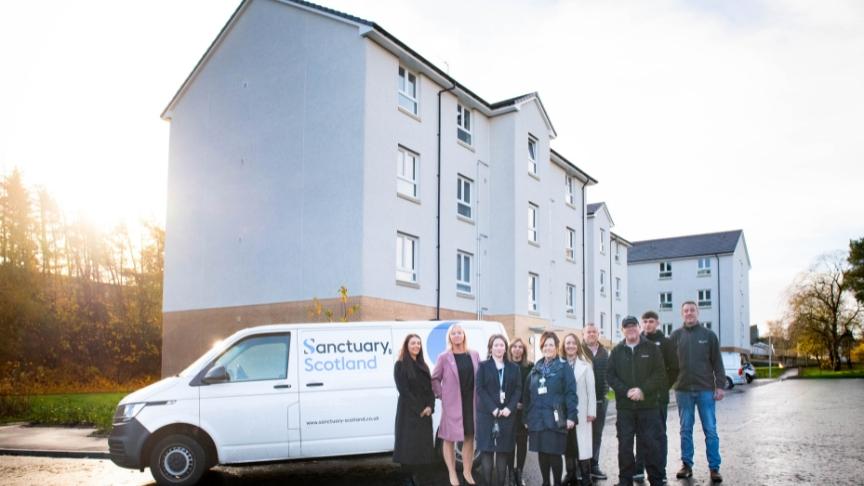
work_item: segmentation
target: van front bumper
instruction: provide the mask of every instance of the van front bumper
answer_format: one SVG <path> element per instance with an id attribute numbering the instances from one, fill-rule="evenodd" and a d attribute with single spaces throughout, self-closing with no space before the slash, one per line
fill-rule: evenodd
<path id="1" fill-rule="evenodd" d="M 108 439 L 110 458 L 115 464 L 121 467 L 133 469 L 143 469 L 146 465 L 146 458 L 142 458 L 142 453 L 145 443 L 151 434 L 137 419 L 133 419 L 128 422 L 121 424 L 115 424 Z"/>

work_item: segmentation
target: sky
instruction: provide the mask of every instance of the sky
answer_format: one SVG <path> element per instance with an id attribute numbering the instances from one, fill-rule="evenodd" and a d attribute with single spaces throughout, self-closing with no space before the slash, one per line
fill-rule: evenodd
<path id="1" fill-rule="evenodd" d="M 847 249 L 849 240 L 864 236 L 864 3 L 856 0 L 759 0 L 519 1 L 321 0 L 321 4 L 377 23 L 485 99 L 494 101 L 537 90 L 559 135 L 551 145 L 600 182 L 588 190 L 589 202 L 607 201 L 618 234 L 631 241 L 743 228 L 752 264 L 750 279 L 751 322 L 761 324 L 783 316 L 786 289 L 795 276 L 809 267 L 820 254 Z M 48 188 L 68 213 L 106 227 L 121 222 L 164 221 L 169 128 L 160 113 L 237 6 L 240 0 L 52 1 L 1 3 L 0 15 L 0 171 L 22 170 L 26 184 Z"/>

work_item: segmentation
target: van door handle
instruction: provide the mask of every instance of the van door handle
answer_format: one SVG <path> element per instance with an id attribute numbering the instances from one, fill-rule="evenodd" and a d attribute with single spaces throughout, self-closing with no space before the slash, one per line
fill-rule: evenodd
<path id="1" fill-rule="evenodd" d="M 305 385 L 308 387 L 318 387 L 323 386 L 323 382 L 312 382 Z"/>
<path id="2" fill-rule="evenodd" d="M 273 389 L 286 389 L 291 388 L 292 385 L 290 384 L 281 384 L 279 385 L 274 385 Z"/>

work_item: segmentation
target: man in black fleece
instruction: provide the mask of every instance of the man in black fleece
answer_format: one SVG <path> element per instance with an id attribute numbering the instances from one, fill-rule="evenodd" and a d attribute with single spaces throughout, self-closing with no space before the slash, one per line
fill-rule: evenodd
<path id="1" fill-rule="evenodd" d="M 705 437 L 706 449 L 711 481 L 715 483 L 723 482 L 719 470 L 721 460 L 717 427 L 715 402 L 723 399 L 726 379 L 718 338 L 712 331 L 702 326 L 698 319 L 698 305 L 692 301 L 685 301 L 681 309 L 684 325 L 672 333 L 671 339 L 678 359 L 679 373 L 674 386 L 680 423 L 681 455 L 683 465 L 677 474 L 677 479 L 691 478 L 694 452 L 693 431 L 695 419 L 695 409 L 698 409 L 700 420 Z"/>
<path id="2" fill-rule="evenodd" d="M 607 476 L 599 467 L 599 457 L 608 404 L 606 397 L 609 387 L 606 380 L 606 374 L 609 353 L 599 341 L 599 331 L 595 324 L 589 322 L 585 327 L 583 333 L 583 342 L 586 353 L 590 353 L 595 377 L 596 407 L 596 415 L 592 425 L 593 453 L 591 478 L 606 480 Z"/>
<path id="3" fill-rule="evenodd" d="M 664 376 L 665 384 L 663 391 L 659 396 L 658 407 L 660 414 L 661 427 L 659 465 L 665 483 L 668 448 L 668 441 L 666 424 L 669 400 L 669 390 L 676 380 L 678 373 L 678 363 L 676 353 L 671 341 L 658 329 L 659 323 L 659 317 L 656 312 L 649 310 L 642 314 L 642 336 L 658 346 L 663 357 L 665 370 Z M 644 462 L 641 451 L 637 447 L 636 458 L 636 474 L 633 479 L 640 483 L 644 481 Z"/>
<path id="4" fill-rule="evenodd" d="M 651 486 L 662 486 L 662 475 L 658 466 L 659 438 L 661 427 L 658 406 L 659 395 L 665 391 L 664 375 L 665 371 L 662 355 L 657 346 L 641 336 L 637 318 L 628 315 L 622 321 L 622 329 L 625 339 L 615 346 L 610 355 L 607 371 L 607 381 L 615 393 L 617 414 L 616 424 L 618 440 L 619 486 L 632 486 L 635 472 L 634 435 L 638 440 L 640 450 L 644 451 L 644 459 Z"/>

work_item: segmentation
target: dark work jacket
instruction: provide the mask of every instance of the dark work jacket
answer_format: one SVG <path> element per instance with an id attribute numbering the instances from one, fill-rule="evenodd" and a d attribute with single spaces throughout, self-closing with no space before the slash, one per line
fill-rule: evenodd
<path id="1" fill-rule="evenodd" d="M 411 357 L 406 357 L 404 361 L 396 361 L 394 368 L 394 378 L 399 394 L 395 422 L 395 436 L 393 458 L 394 462 L 405 464 L 427 464 L 431 462 L 434 456 L 434 442 L 431 416 L 420 417 L 420 413 L 428 406 L 434 411 L 435 398 L 431 386 L 431 377 L 428 369 L 422 369 Z M 408 366 L 413 370 L 413 374 L 409 371 Z"/>
<path id="2" fill-rule="evenodd" d="M 609 353 L 603 345 L 599 343 L 599 347 L 596 355 L 593 355 L 590 348 L 586 345 L 583 346 L 585 352 L 588 356 L 592 356 L 592 363 L 595 379 L 596 401 L 606 400 L 606 395 L 609 390 L 609 386 L 606 378 Z"/>
<path id="3" fill-rule="evenodd" d="M 675 389 L 681 391 L 713 391 L 717 388 L 724 388 L 726 380 L 725 371 L 720 352 L 719 340 L 715 334 L 700 323 L 691 327 L 683 326 L 673 332 L 670 338 L 677 357 L 679 368 L 677 379 L 674 385 Z"/>
<path id="4" fill-rule="evenodd" d="M 557 358 L 551 363 L 545 384 L 548 393 L 542 395 L 538 394 L 539 384 L 541 374 L 539 365 L 543 358 L 540 359 L 528 375 L 523 393 L 523 401 L 525 413 L 525 422 L 530 432 L 537 432 L 547 430 L 564 434 L 568 433 L 566 428 L 558 428 L 554 419 L 555 406 L 562 405 L 567 419 L 578 422 L 578 399 L 575 378 L 573 370 L 566 362 Z"/>
<path id="5" fill-rule="evenodd" d="M 678 360 L 674 348 L 670 339 L 666 338 L 662 331 L 656 330 L 652 334 L 643 333 L 644 337 L 655 344 L 660 348 L 664 363 L 665 374 L 664 375 L 664 389 L 665 393 L 660 393 L 660 404 L 667 404 L 669 400 L 669 395 L 668 391 L 672 386 L 677 378 L 678 374 Z"/>
<path id="6" fill-rule="evenodd" d="M 522 389 L 521 376 L 519 365 L 506 361 L 503 371 L 503 390 L 505 394 L 505 403 L 500 401 L 500 392 L 497 368 L 493 359 L 488 359 L 480 363 L 475 380 L 475 387 L 477 396 L 476 425 L 475 437 L 477 446 L 477 450 L 485 452 L 511 452 L 515 446 L 515 437 L 517 417 L 516 413 L 517 405 L 521 398 Z M 509 417 L 500 417 L 496 419 L 491 413 L 496 409 L 502 409 L 507 407 L 511 413 Z M 500 431 L 496 442 L 492 440 L 493 423 L 498 420 Z"/>
<path id="7" fill-rule="evenodd" d="M 613 348 L 608 362 L 607 375 L 608 383 L 615 392 L 617 409 L 644 409 L 657 407 L 659 403 L 658 397 L 661 392 L 665 392 L 664 381 L 665 370 L 662 355 L 658 347 L 640 335 L 640 341 L 632 351 L 623 340 Z M 628 390 L 635 387 L 641 389 L 644 395 L 644 400 L 638 401 L 632 401 L 627 396 Z"/>
<path id="8" fill-rule="evenodd" d="M 523 364 L 519 365 L 523 394 L 519 398 L 519 403 L 522 404 L 524 397 L 524 392 L 527 387 L 527 378 L 533 368 L 533 364 L 527 361 Z M 517 414 L 517 432 L 521 432 L 524 431 L 524 403 L 522 409 L 518 409 Z"/>

